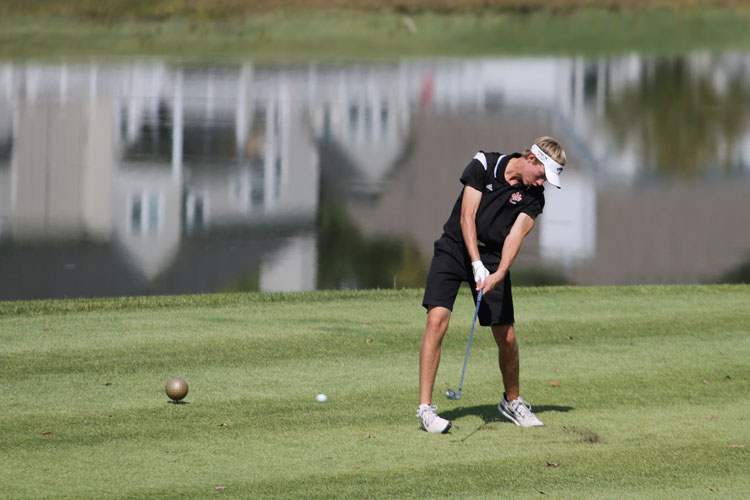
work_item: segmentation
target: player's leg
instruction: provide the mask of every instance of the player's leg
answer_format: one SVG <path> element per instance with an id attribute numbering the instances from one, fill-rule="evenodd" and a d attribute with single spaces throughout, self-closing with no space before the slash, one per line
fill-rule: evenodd
<path id="1" fill-rule="evenodd" d="M 498 347 L 498 357 L 500 370 L 502 375 L 506 398 L 511 401 L 517 399 L 519 395 L 519 352 L 513 324 L 508 325 L 498 325 L 492 327 L 493 336 Z"/>
<path id="2" fill-rule="evenodd" d="M 442 341 L 447 330 L 449 323 L 451 311 L 445 307 L 435 306 L 430 306 L 427 316 L 427 322 L 420 347 L 420 404 L 431 404 L 435 380 L 439 364 L 441 351 Z"/>
<path id="3" fill-rule="evenodd" d="M 428 276 L 422 305 L 427 309 L 427 322 L 421 342 L 419 367 L 420 403 L 417 413 L 423 428 L 429 432 L 446 433 L 451 425 L 450 421 L 437 416 L 437 406 L 432 404 L 432 395 L 440 360 L 442 341 L 448 328 L 452 308 L 461 283 L 466 280 L 468 263 L 459 245 L 444 237 L 435 242 L 435 251 Z"/>
<path id="4" fill-rule="evenodd" d="M 514 327 L 514 311 L 510 276 L 509 272 L 501 285 L 487 295 L 487 302 L 489 310 L 489 320 L 492 327 L 493 336 L 498 347 L 498 358 L 505 391 L 502 399 L 498 406 L 499 411 L 517 425 L 527 427 L 542 426 L 543 424 L 531 411 L 531 406 L 519 396 L 520 365 L 519 348 Z"/>
<path id="5" fill-rule="evenodd" d="M 544 425 L 531 411 L 531 405 L 521 398 L 519 394 L 519 349 L 513 325 L 492 326 L 493 336 L 498 347 L 499 363 L 505 391 L 502 399 L 498 406 L 499 412 L 517 425 L 524 427 L 533 427 Z"/>

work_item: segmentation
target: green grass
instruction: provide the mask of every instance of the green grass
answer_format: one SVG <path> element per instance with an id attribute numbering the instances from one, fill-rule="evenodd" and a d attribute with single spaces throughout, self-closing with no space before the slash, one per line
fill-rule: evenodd
<path id="1" fill-rule="evenodd" d="M 458 302 L 446 340 L 436 386 L 436 402 L 455 425 L 448 436 L 422 433 L 414 416 L 417 399 L 417 352 L 425 317 L 420 290 L 219 295 L 0 303 L 0 496 L 4 499 L 190 499 L 223 498 L 299 499 L 487 498 L 652 499 L 745 498 L 750 488 L 750 311 L 750 285 L 722 286 L 594 288 L 519 288 L 516 293 L 517 331 L 521 343 L 522 391 L 546 426 L 524 430 L 500 419 L 495 406 L 501 392 L 494 345 L 485 328 L 476 333 L 461 401 L 448 401 L 441 392 L 458 384 L 473 310 L 465 290 Z M 169 404 L 162 390 L 171 376 L 184 376 L 191 386 L 185 404 Z M 316 393 L 327 393 L 328 403 L 316 403 Z"/>
<path id="2" fill-rule="evenodd" d="M 681 53 L 692 50 L 744 50 L 750 47 L 750 9 L 686 8 L 682 9 L 646 8 L 619 10 L 585 8 L 566 11 L 535 10 L 529 13 L 499 10 L 434 12 L 422 11 L 408 15 L 392 10 L 276 10 L 222 18 L 169 17 L 164 19 L 99 18 L 24 14 L 23 10 L 0 16 L 0 59 L 42 59 L 156 55 L 200 62 L 251 59 L 263 61 L 292 61 L 361 59 L 390 60 L 405 57 L 468 57 L 539 54 L 568 54 L 597 55 L 635 51 L 655 53 Z"/>

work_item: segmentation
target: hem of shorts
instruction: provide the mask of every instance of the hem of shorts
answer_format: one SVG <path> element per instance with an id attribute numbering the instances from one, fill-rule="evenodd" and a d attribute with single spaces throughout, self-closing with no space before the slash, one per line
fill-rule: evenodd
<path id="1" fill-rule="evenodd" d="M 485 327 L 504 326 L 511 325 L 511 326 L 515 324 L 515 322 L 514 318 L 509 322 L 504 321 L 495 323 L 489 322 L 488 324 L 484 324 L 481 320 L 479 320 L 480 326 Z"/>
<path id="2" fill-rule="evenodd" d="M 453 309 L 453 305 L 444 304 L 436 303 L 429 303 L 423 302 L 422 305 L 427 311 L 429 311 L 429 307 L 442 307 L 447 308 L 451 313 Z"/>

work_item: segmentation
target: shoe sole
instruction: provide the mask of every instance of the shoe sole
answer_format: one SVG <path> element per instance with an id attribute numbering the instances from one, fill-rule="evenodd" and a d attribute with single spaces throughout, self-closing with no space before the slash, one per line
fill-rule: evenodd
<path id="1" fill-rule="evenodd" d="M 447 425 L 442 431 L 436 432 L 431 432 L 422 426 L 419 427 L 421 427 L 423 431 L 430 433 L 437 433 L 444 434 L 448 433 L 448 432 L 452 426 L 452 422 L 450 420 Z"/>

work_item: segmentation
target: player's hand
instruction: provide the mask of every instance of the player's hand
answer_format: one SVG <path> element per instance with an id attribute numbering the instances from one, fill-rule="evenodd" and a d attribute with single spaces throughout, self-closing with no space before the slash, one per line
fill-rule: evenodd
<path id="1" fill-rule="evenodd" d="M 481 284 L 477 284 L 476 291 L 482 290 L 482 293 L 485 294 L 489 292 L 494 289 L 497 285 L 503 278 L 501 274 L 496 272 L 489 275 Z"/>
<path id="2" fill-rule="evenodd" d="M 477 285 L 477 290 L 479 289 L 479 285 L 488 277 L 490 273 L 483 264 L 481 260 L 477 260 L 472 262 L 473 273 L 475 282 Z"/>

